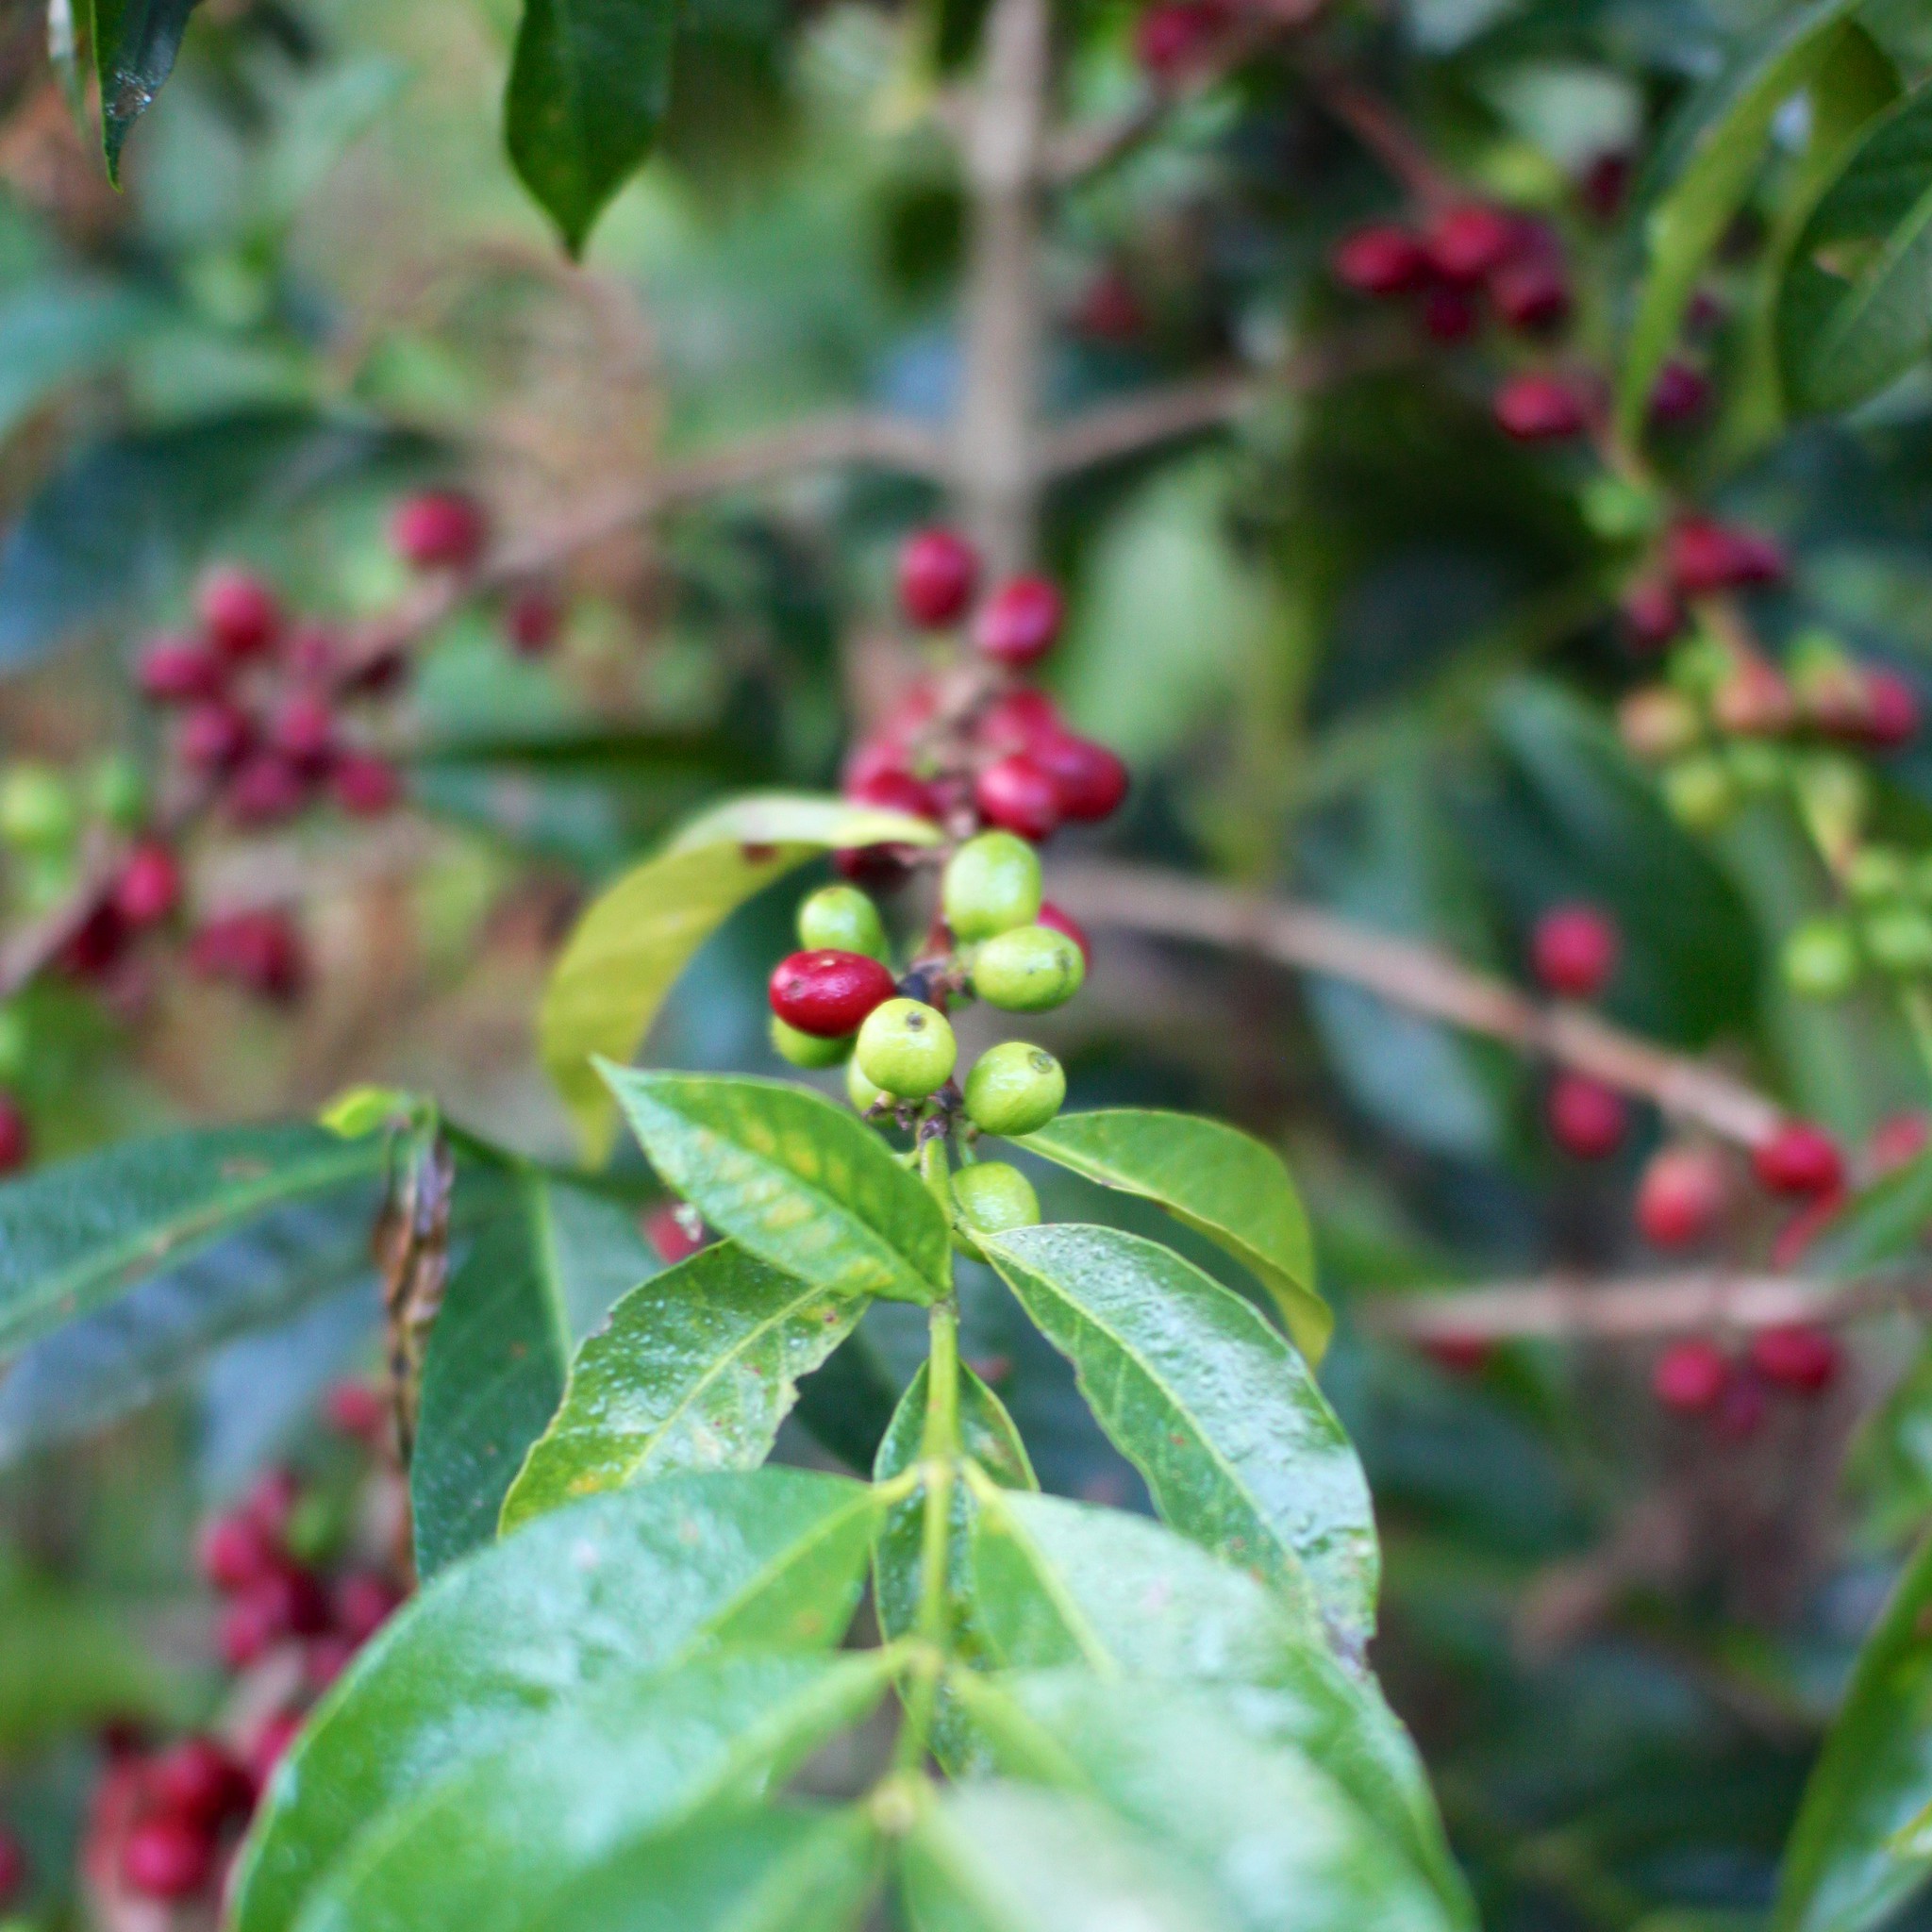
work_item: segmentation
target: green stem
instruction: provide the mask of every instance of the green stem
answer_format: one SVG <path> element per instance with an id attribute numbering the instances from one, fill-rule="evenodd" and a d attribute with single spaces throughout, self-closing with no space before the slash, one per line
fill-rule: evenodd
<path id="1" fill-rule="evenodd" d="M 931 1315 L 926 1412 L 921 1448 L 924 1498 L 922 1524 L 921 1586 L 914 1630 L 922 1642 L 893 1761 L 900 1770 L 916 1767 L 924 1758 L 936 1710 L 940 1673 L 950 1646 L 951 1618 L 949 1568 L 952 1506 L 959 1457 L 958 1310 L 949 1299 L 934 1306 Z"/>

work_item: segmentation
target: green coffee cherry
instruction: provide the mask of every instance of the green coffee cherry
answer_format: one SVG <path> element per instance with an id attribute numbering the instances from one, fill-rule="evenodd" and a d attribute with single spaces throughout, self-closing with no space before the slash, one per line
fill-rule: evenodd
<path id="1" fill-rule="evenodd" d="M 1006 1011 L 1037 1012 L 1058 1007 L 1078 991 L 1084 978 L 1084 959 L 1076 943 L 1065 934 L 1044 925 L 1028 925 L 1002 934 L 982 945 L 972 961 L 974 991 L 990 1004 Z"/>
<path id="2" fill-rule="evenodd" d="M 1600 475 L 1591 478 L 1584 487 L 1579 499 L 1579 508 L 1585 523 L 1594 535 L 1607 541 L 1624 541 L 1650 534 L 1661 522 L 1664 505 L 1657 492 L 1615 475 Z"/>
<path id="3" fill-rule="evenodd" d="M 839 1064 L 847 1058 L 852 1050 L 853 1041 L 850 1036 L 827 1039 L 805 1033 L 774 1014 L 770 1023 L 770 1040 L 774 1050 L 790 1063 L 804 1069 L 824 1069 Z"/>
<path id="4" fill-rule="evenodd" d="M 13 765 L 0 781 L 0 838 L 16 846 L 44 850 L 62 847 L 72 840 L 76 827 L 76 814 L 73 798 L 58 772 L 38 762 Z"/>
<path id="5" fill-rule="evenodd" d="M 0 1007 L 0 1085 L 9 1086 L 18 1082 L 26 1070 L 29 1049 L 29 1031 L 25 1018 L 17 1007 Z"/>
<path id="6" fill-rule="evenodd" d="M 799 906 L 797 928 L 802 947 L 807 950 L 834 949 L 866 956 L 885 962 L 890 949 L 875 905 L 863 891 L 850 885 L 830 885 L 812 893 Z"/>
<path id="7" fill-rule="evenodd" d="M 964 1167 L 950 1178 L 955 1226 L 955 1241 L 961 1251 L 978 1259 L 981 1254 L 972 1238 L 975 1234 L 996 1234 L 1039 1224 L 1041 1216 L 1036 1191 L 1024 1174 L 1007 1163 L 984 1162 Z"/>
<path id="8" fill-rule="evenodd" d="M 1736 786 L 1723 760 L 1709 754 L 1697 754 L 1676 760 L 1664 771 L 1661 781 L 1665 804 L 1681 824 L 1693 831 L 1707 832 L 1718 829 L 1731 817 L 1739 803 Z"/>
<path id="9" fill-rule="evenodd" d="M 1833 917 L 1819 917 L 1806 921 L 1788 935 L 1782 950 L 1781 968 L 1786 983 L 1793 992 L 1809 999 L 1826 1000 L 1841 998 L 1851 991 L 1859 976 L 1860 959 L 1855 936 L 1846 922 Z"/>
<path id="10" fill-rule="evenodd" d="M 109 754 L 93 768 L 89 784 L 89 802 L 93 812 L 116 829 L 132 832 L 140 828 L 147 817 L 149 803 L 147 784 L 138 764 L 123 754 Z"/>
<path id="11" fill-rule="evenodd" d="M 957 1058 L 957 1041 L 948 1021 L 937 1008 L 913 999 L 896 998 L 880 1005 L 864 1022 L 858 1032 L 855 1058 L 866 1077 L 890 1093 L 904 1098 L 922 1098 L 937 1091 L 951 1076 Z"/>
<path id="12" fill-rule="evenodd" d="M 1723 754 L 1727 771 L 1740 792 L 1748 796 L 1763 796 L 1778 791 L 1784 787 L 1788 774 L 1788 766 L 1782 747 L 1760 739 L 1740 738 L 1725 746 Z"/>
<path id="13" fill-rule="evenodd" d="M 1735 662 L 1729 651 L 1707 633 L 1698 633 L 1675 648 L 1671 654 L 1665 672 L 1671 684 L 1690 696 L 1709 700 L 1734 674 Z"/>
<path id="14" fill-rule="evenodd" d="M 1058 1114 L 1066 1095 L 1065 1074 L 1057 1059 L 1042 1049 L 1022 1041 L 1005 1041 L 990 1049 L 975 1062 L 965 1082 L 964 1098 L 969 1118 L 985 1132 L 1008 1136 L 1024 1135 L 1047 1124 Z"/>
<path id="15" fill-rule="evenodd" d="M 1872 915 L 1865 924 L 1863 937 L 1874 961 L 1884 971 L 1900 975 L 1921 975 L 1932 971 L 1932 916 L 1913 905 L 1893 906 Z"/>
<path id="16" fill-rule="evenodd" d="M 941 889 L 942 912 L 955 936 L 963 942 L 988 940 L 1017 927 L 1029 926 L 1039 916 L 1042 887 L 1040 860 L 1031 845 L 1008 831 L 992 831 L 974 837 L 958 849 L 945 866 Z"/>
<path id="17" fill-rule="evenodd" d="M 868 1078 L 855 1056 L 846 1062 L 845 1081 L 848 1099 L 855 1109 L 862 1114 L 868 1113 L 874 1105 L 889 1098 L 884 1090 Z"/>
<path id="18" fill-rule="evenodd" d="M 1909 871 L 1904 855 L 1891 848 L 1868 844 L 1857 851 L 1851 859 L 1845 876 L 1846 891 L 1856 903 L 1869 907 L 1904 896 L 1908 889 Z"/>

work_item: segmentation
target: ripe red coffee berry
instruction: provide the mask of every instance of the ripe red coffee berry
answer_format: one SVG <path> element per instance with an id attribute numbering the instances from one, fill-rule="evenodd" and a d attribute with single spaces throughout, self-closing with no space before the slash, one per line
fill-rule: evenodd
<path id="1" fill-rule="evenodd" d="M 31 1156 L 31 1132 L 25 1111 L 11 1093 L 0 1089 L 0 1175 L 17 1172 L 26 1164 Z"/>
<path id="2" fill-rule="evenodd" d="M 113 890 L 113 908 L 130 928 L 150 927 L 168 918 L 179 903 L 181 887 L 179 868 L 172 849 L 163 841 L 149 839 L 139 843 L 126 858 Z"/>
<path id="3" fill-rule="evenodd" d="M 1862 673 L 1865 701 L 1861 741 L 1877 750 L 1893 750 L 1912 741 L 1919 733 L 1922 709 L 1915 691 L 1903 677 L 1889 669 L 1867 666 Z"/>
<path id="4" fill-rule="evenodd" d="M 1597 908 L 1577 902 L 1550 909 L 1538 922 L 1532 937 L 1531 962 L 1537 978 L 1548 991 L 1570 998 L 1591 999 L 1603 991 L 1614 973 L 1620 951 L 1620 939 L 1614 923 Z"/>
<path id="5" fill-rule="evenodd" d="M 1057 587 L 1045 577 L 1031 575 L 1010 579 L 997 588 L 983 604 L 973 621 L 973 642 L 981 655 L 1010 668 L 1024 668 L 1037 661 L 1050 650 L 1058 638 L 1064 615 L 1063 600 Z"/>
<path id="6" fill-rule="evenodd" d="M 402 1604 L 402 1593 L 385 1577 L 374 1572 L 358 1572 L 342 1577 L 334 1591 L 334 1627 L 342 1637 L 358 1645 L 373 1636 Z"/>
<path id="7" fill-rule="evenodd" d="M 1508 326 L 1524 334 L 1542 334 L 1557 328 L 1567 319 L 1573 303 L 1569 281 L 1560 260 L 1541 254 L 1503 262 L 1489 277 L 1488 289 L 1499 315 Z"/>
<path id="8" fill-rule="evenodd" d="M 290 693 L 275 710 L 267 735 L 274 749 L 307 772 L 319 769 L 328 761 L 336 735 L 336 718 L 327 695 L 317 690 L 305 690 Z"/>
<path id="9" fill-rule="evenodd" d="M 1728 1172 L 1723 1156 L 1711 1147 L 1686 1145 L 1664 1148 L 1652 1158 L 1640 1181 L 1636 1202 L 1636 1221 L 1645 1240 L 1658 1248 L 1676 1250 L 1707 1239 L 1723 1216 L 1728 1200 Z"/>
<path id="10" fill-rule="evenodd" d="M 275 1538 L 246 1510 L 237 1510 L 213 1519 L 202 1533 L 196 1553 L 202 1575 L 214 1589 L 230 1593 L 251 1587 L 269 1574 L 280 1558 Z"/>
<path id="11" fill-rule="evenodd" d="M 1661 369 L 1650 396 L 1649 412 L 1653 422 L 1665 426 L 1684 424 L 1703 413 L 1710 399 L 1710 385 L 1707 377 L 1692 365 L 1674 358 Z"/>
<path id="12" fill-rule="evenodd" d="M 997 695 L 980 713 L 974 726 L 975 740 L 989 749 L 1003 752 L 1032 751 L 1045 741 L 1067 734 L 1058 708 L 1049 694 L 1033 688 L 1023 688 Z"/>
<path id="13" fill-rule="evenodd" d="M 154 641 L 142 650 L 136 666 L 136 682 L 142 694 L 156 703 L 177 704 L 213 696 L 221 690 L 226 671 L 223 661 L 208 646 L 195 640 L 165 638 Z"/>
<path id="14" fill-rule="evenodd" d="M 1675 638 L 1684 625 L 1684 609 L 1672 584 L 1666 578 L 1652 576 L 1639 579 L 1627 586 L 1619 602 L 1619 612 L 1625 637 L 1634 648 L 1646 654 L 1659 651 Z"/>
<path id="15" fill-rule="evenodd" d="M 1090 823 L 1108 819 L 1124 802 L 1130 783 L 1126 764 L 1107 746 L 1068 733 L 1040 741 L 1027 755 L 1052 778 L 1061 817 L 1070 822 Z"/>
<path id="16" fill-rule="evenodd" d="M 309 781 L 296 762 L 279 752 L 260 751 L 248 757 L 230 778 L 224 801 L 230 819 L 241 827 L 259 827 L 281 823 L 298 814 L 308 801 Z"/>
<path id="17" fill-rule="evenodd" d="M 1786 571 L 1783 550 L 1773 541 L 1756 532 L 1736 528 L 1707 518 L 1690 517 L 1676 522 L 1666 538 L 1666 561 L 1671 577 L 1683 596 L 1697 597 L 1778 580 Z"/>
<path id="18" fill-rule="evenodd" d="M 1072 940 L 1081 952 L 1083 963 L 1091 969 L 1093 951 L 1085 929 L 1070 915 L 1050 901 L 1042 901 L 1036 919 L 1036 924 L 1062 933 Z"/>
<path id="19" fill-rule="evenodd" d="M 283 627 L 280 608 L 271 590 L 254 574 L 227 566 L 210 572 L 202 582 L 197 598 L 197 610 L 207 640 L 226 658 L 237 660 L 252 658 L 271 649 Z"/>
<path id="20" fill-rule="evenodd" d="M 262 996 L 281 1000 L 295 997 L 307 980 L 307 961 L 299 935 L 286 916 L 270 910 L 231 915 L 202 926 L 190 944 L 190 961 L 194 970 L 205 976 L 229 979 Z"/>
<path id="21" fill-rule="evenodd" d="M 488 522 L 478 502 L 465 493 L 448 491 L 425 491 L 405 499 L 392 513 L 390 528 L 391 545 L 399 558 L 419 570 L 465 570 L 478 562 L 488 541 Z"/>
<path id="22" fill-rule="evenodd" d="M 933 816 L 935 802 L 930 788 L 901 767 L 873 770 L 858 781 L 848 782 L 844 789 L 844 796 L 852 802 L 921 817 Z"/>
<path id="23" fill-rule="evenodd" d="M 1135 56 L 1143 72 L 1158 82 L 1170 83 L 1183 77 L 1206 57 L 1228 24 L 1224 8 L 1211 0 L 1159 0 L 1144 8 L 1137 21 L 1134 39 Z"/>
<path id="24" fill-rule="evenodd" d="M 216 1844 L 212 1833 L 186 1818 L 164 1812 L 134 1824 L 122 1847 L 122 1877 L 127 1889 L 147 1897 L 170 1901 L 185 1899 L 203 1891 L 213 1876 Z"/>
<path id="25" fill-rule="evenodd" d="M 1406 228 L 1390 223 L 1363 226 L 1343 237 L 1331 255 L 1331 267 L 1338 281 L 1353 292 L 1381 298 L 1407 292 L 1419 286 L 1427 272 L 1427 259 L 1421 242 Z"/>
<path id="26" fill-rule="evenodd" d="M 1147 317 L 1131 282 L 1117 269 L 1106 269 L 1092 277 L 1075 307 L 1072 320 L 1075 328 L 1091 340 L 1114 343 L 1131 342 L 1147 327 Z"/>
<path id="27" fill-rule="evenodd" d="M 1822 1129 L 1807 1122 L 1792 1122 L 1785 1124 L 1752 1150 L 1752 1165 L 1758 1181 L 1768 1191 L 1780 1196 L 1809 1196 L 1834 1193 L 1844 1184 L 1844 1163 L 1835 1141 Z"/>
<path id="28" fill-rule="evenodd" d="M 1587 413 L 1581 399 L 1562 379 L 1540 374 L 1525 374 L 1512 378 L 1498 391 L 1491 405 L 1497 425 L 1514 440 L 1524 441 L 1563 440 L 1579 434 L 1587 425 Z"/>
<path id="29" fill-rule="evenodd" d="M 1707 1413 L 1717 1405 L 1731 1378 L 1731 1366 L 1725 1355 L 1713 1343 L 1704 1339 L 1690 1339 L 1673 1343 L 1658 1356 L 1652 1371 L 1652 1389 L 1657 1402 L 1666 1408 L 1679 1414 Z"/>
<path id="30" fill-rule="evenodd" d="M 284 1633 L 276 1627 L 276 1608 L 253 1589 L 231 1601 L 224 1611 L 217 1629 L 217 1651 L 225 1669 L 237 1674 L 258 1663 Z"/>
<path id="31" fill-rule="evenodd" d="M 1546 1100 L 1547 1119 L 1553 1138 L 1564 1152 L 1580 1160 L 1599 1160 L 1613 1155 L 1623 1142 L 1627 1127 L 1627 1107 L 1617 1091 L 1588 1076 L 1565 1071 L 1551 1081 Z"/>
<path id="32" fill-rule="evenodd" d="M 400 774 L 388 760 L 363 751 L 342 752 L 330 770 L 328 783 L 331 797 L 341 810 L 355 816 L 378 816 L 393 808 L 401 800 L 403 786 Z"/>
<path id="33" fill-rule="evenodd" d="M 285 1466 L 275 1465 L 265 1470 L 256 1478 L 243 1497 L 241 1507 L 272 1536 L 279 1538 L 285 1535 L 301 1498 L 301 1484 L 294 1472 Z"/>
<path id="34" fill-rule="evenodd" d="M 1448 281 L 1467 284 L 1484 279 L 1510 255 L 1516 240 L 1516 225 L 1507 212 L 1485 204 L 1470 203 L 1442 210 L 1432 219 L 1424 234 L 1424 247 L 1431 267 Z"/>
<path id="35" fill-rule="evenodd" d="M 1754 1338 L 1749 1355 L 1752 1366 L 1766 1383 L 1796 1394 L 1810 1396 L 1823 1392 L 1837 1379 L 1843 1362 L 1839 1343 L 1830 1333 L 1810 1324 L 1794 1324 L 1763 1330 Z"/>
<path id="36" fill-rule="evenodd" d="M 149 1794 L 162 1809 L 207 1827 L 218 1826 L 225 1818 L 246 1809 L 251 1795 L 246 1773 L 212 1737 L 192 1734 L 165 1749 L 146 1766 L 144 1779 Z"/>
<path id="37" fill-rule="evenodd" d="M 891 972 L 880 961 L 863 955 L 833 949 L 796 952 L 780 962 L 770 977 L 769 995 L 772 1011 L 791 1027 L 818 1038 L 840 1038 L 854 1032 L 874 1009 L 894 995 L 896 986 Z"/>
<path id="38" fill-rule="evenodd" d="M 1427 290 L 1422 300 L 1421 318 L 1424 332 L 1433 341 L 1445 344 L 1461 341 L 1474 333 L 1480 318 L 1476 304 L 1470 292 L 1459 287 L 1439 283 Z"/>
<path id="39" fill-rule="evenodd" d="M 318 1694 L 327 1690 L 346 1670 L 354 1658 L 358 1646 L 341 1635 L 329 1634 L 310 1641 L 303 1649 L 303 1674 L 309 1688 Z"/>
<path id="40" fill-rule="evenodd" d="M 175 751 L 182 764 L 192 771 L 206 774 L 230 770 L 246 752 L 252 738 L 252 726 L 245 713 L 227 700 L 217 697 L 193 704 L 181 717 L 175 739 Z"/>
<path id="41" fill-rule="evenodd" d="M 986 823 L 1037 842 L 1048 837 L 1059 824 L 1062 813 L 1058 790 L 1052 775 L 1029 754 L 1013 753 L 982 769 L 974 779 L 974 802 Z"/>
<path id="42" fill-rule="evenodd" d="M 964 614 L 974 595 L 979 570 L 977 554 L 963 537 L 947 527 L 934 526 L 914 533 L 903 542 L 898 558 L 898 588 L 902 608 L 912 624 L 934 629 L 953 623 Z"/>
<path id="43" fill-rule="evenodd" d="M 532 587 L 513 596 L 504 615 L 505 633 L 513 650 L 520 656 L 534 658 L 545 655 L 555 646 L 561 630 L 563 612 L 559 599 L 548 590 Z"/>
<path id="44" fill-rule="evenodd" d="M 324 1415 L 331 1430 L 347 1439 L 367 1443 L 380 1442 L 387 1429 L 391 1407 L 382 1391 L 368 1382 L 351 1378 L 333 1384 L 324 1396 Z"/>
<path id="45" fill-rule="evenodd" d="M 702 1222 L 693 1210 L 675 1203 L 668 1203 L 655 1209 L 645 1218 L 645 1236 L 661 1261 L 671 1267 L 701 1251 L 708 1242 L 708 1237 Z"/>

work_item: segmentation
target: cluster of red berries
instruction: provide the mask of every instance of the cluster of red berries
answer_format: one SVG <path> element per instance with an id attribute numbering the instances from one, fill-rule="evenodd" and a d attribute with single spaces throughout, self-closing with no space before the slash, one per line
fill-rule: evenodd
<path id="1" fill-rule="evenodd" d="M 1388 222 L 1357 228 L 1341 240 L 1330 259 L 1337 279 L 1353 292 L 1375 299 L 1414 301 L 1424 331 L 1439 342 L 1458 341 L 1474 334 L 1483 319 L 1485 300 L 1507 328 L 1528 337 L 1544 337 L 1560 328 L 1572 313 L 1573 294 L 1561 240 L 1546 223 L 1485 202 L 1466 201 L 1435 208 L 1418 226 Z"/>
<path id="2" fill-rule="evenodd" d="M 1740 1357 L 1706 1338 L 1691 1338 L 1671 1344 L 1658 1355 L 1652 1369 L 1652 1390 L 1659 1405 L 1675 1414 L 1704 1419 L 1717 1433 L 1737 1441 L 1750 1437 L 1764 1424 L 1774 1393 L 1805 1401 L 1823 1395 L 1839 1378 L 1844 1363 L 1840 1345 L 1829 1332 L 1810 1324 L 1790 1324 L 1758 1331 Z"/>
<path id="3" fill-rule="evenodd" d="M 1186 82 L 1211 62 L 1238 22 L 1237 9 L 1225 0 L 1158 0 L 1141 10 L 1135 23 L 1133 44 L 1135 58 L 1145 75 L 1158 87 L 1170 88 Z"/>
<path id="4" fill-rule="evenodd" d="M 291 1530 L 303 1492 L 291 1472 L 275 1469 L 259 1479 L 239 1505 L 208 1524 L 197 1550 L 202 1574 L 225 1601 L 216 1635 L 221 1660 L 231 1673 L 249 1672 L 279 1653 L 298 1658 L 303 1694 L 248 1721 L 244 1736 L 225 1739 L 204 1730 L 155 1746 L 118 1729 L 108 1738 L 109 1761 L 92 1801 L 83 1861 L 90 1882 L 98 1891 L 176 1903 L 217 1896 L 232 1847 L 302 1721 L 302 1697 L 320 1694 L 398 1607 L 405 1594 L 385 1569 L 351 1566 L 329 1577 L 300 1561 L 291 1549 Z M 388 1428 L 385 1404 L 368 1385 L 350 1382 L 329 1392 L 325 1412 L 334 1430 L 375 1452 Z"/>

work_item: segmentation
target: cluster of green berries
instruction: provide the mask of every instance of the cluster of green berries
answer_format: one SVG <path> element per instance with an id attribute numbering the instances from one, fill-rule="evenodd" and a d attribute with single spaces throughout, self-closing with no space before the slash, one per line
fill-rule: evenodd
<path id="1" fill-rule="evenodd" d="M 1783 974 L 1792 991 L 1807 998 L 1832 1000 L 1847 996 L 1869 970 L 1906 981 L 1932 978 L 1932 858 L 1912 857 L 1893 847 L 1874 843 L 1862 846 L 1851 855 L 1843 873 L 1845 909 L 1808 918 L 1788 935 L 1782 958 Z"/>

